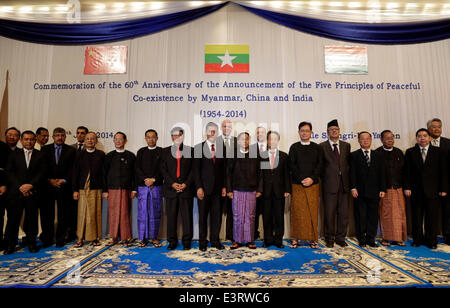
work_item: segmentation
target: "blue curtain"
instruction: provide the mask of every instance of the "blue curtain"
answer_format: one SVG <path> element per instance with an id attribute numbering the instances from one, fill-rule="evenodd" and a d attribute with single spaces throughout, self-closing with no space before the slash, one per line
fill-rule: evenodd
<path id="1" fill-rule="evenodd" d="M 329 21 L 303 17 L 253 8 L 242 5 L 240 5 L 255 14 L 264 18 L 293 29 L 314 35 L 345 41 L 373 44 L 402 44 L 421 43 L 428 42 L 450 38 L 450 19 L 430 22 L 418 23 L 386 24 L 369 24 Z"/>
<path id="2" fill-rule="evenodd" d="M 62 24 L 36 23 L 4 20 L 0 20 L 0 35 L 18 40 L 37 43 L 63 45 L 79 45 L 109 42 L 129 39 L 161 31 L 196 19 L 220 9 L 228 3 L 222 3 L 222 4 L 159 16 L 155 17 L 123 21 L 92 24 Z"/>
<path id="3" fill-rule="evenodd" d="M 226 2 L 221 4 L 155 17 L 124 21 L 89 24 L 53 24 L 0 20 L 0 35 L 14 39 L 30 42 L 49 44 L 78 45 L 101 43 L 124 40 L 146 35 L 164 30 L 196 19 L 218 10 L 230 2 Z M 266 19 L 293 29 L 314 35 L 345 41 L 373 44 L 400 44 L 421 43 L 450 38 L 450 19 L 419 23 L 381 24 L 353 23 L 322 20 L 303 17 L 253 8 L 241 5 L 251 12 Z"/>

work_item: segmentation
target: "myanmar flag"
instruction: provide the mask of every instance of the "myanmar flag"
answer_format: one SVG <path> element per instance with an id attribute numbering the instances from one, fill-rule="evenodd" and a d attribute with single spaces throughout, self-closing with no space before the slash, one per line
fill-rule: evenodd
<path id="1" fill-rule="evenodd" d="M 205 45 L 205 73 L 249 73 L 249 45 Z"/>

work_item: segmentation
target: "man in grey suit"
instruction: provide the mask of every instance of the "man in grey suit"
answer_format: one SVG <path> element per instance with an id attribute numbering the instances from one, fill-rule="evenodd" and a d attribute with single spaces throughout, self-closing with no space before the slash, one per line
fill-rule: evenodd
<path id="1" fill-rule="evenodd" d="M 84 142 L 86 135 L 88 132 L 89 131 L 87 127 L 83 126 L 78 126 L 76 132 L 76 136 L 77 142 L 71 145 L 72 147 L 76 148 L 77 152 L 84 150 L 85 146 L 84 147 Z"/>
<path id="2" fill-rule="evenodd" d="M 439 147 L 443 153 L 444 156 L 447 161 L 447 165 L 450 165 L 449 161 L 450 151 L 450 139 L 441 136 L 442 132 L 442 121 L 437 118 L 433 118 L 427 122 L 427 128 L 432 139 L 431 144 L 436 147 Z M 446 245 L 450 245 L 450 199 L 448 196 L 442 197 L 441 195 L 440 200 L 441 207 L 442 227 L 442 235 L 444 236 Z"/>
<path id="3" fill-rule="evenodd" d="M 332 120 L 327 125 L 327 133 L 330 139 L 319 144 L 323 152 L 323 166 L 321 174 L 323 199 L 324 201 L 324 215 L 325 213 L 324 227 L 326 246 L 330 248 L 334 247 L 334 241 L 341 247 L 347 246 L 345 240 L 348 224 L 349 185 L 349 158 L 351 147 L 349 143 L 339 140 L 340 130 L 337 120 Z"/>
<path id="4" fill-rule="evenodd" d="M 221 124 L 222 135 L 218 136 L 216 140 L 216 144 L 223 143 L 226 149 L 226 153 L 225 165 L 227 165 L 227 159 L 234 158 L 237 144 L 237 138 L 232 135 L 232 122 L 226 118 Z M 222 202 L 225 202 L 224 206 L 224 210 L 226 214 L 226 240 L 229 240 L 233 242 L 233 224 L 232 201 L 230 198 L 224 197 Z M 227 176 L 225 170 L 225 179 Z"/>

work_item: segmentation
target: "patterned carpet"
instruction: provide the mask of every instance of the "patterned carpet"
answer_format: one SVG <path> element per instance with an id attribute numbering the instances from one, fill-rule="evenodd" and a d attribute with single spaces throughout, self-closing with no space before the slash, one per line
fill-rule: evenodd
<path id="1" fill-rule="evenodd" d="M 348 239 L 349 247 L 326 248 L 322 241 L 320 249 L 313 250 L 305 244 L 295 249 L 289 248 L 286 241 L 284 250 L 273 247 L 263 248 L 261 242 L 257 242 L 258 249 L 252 250 L 244 247 L 236 250 L 229 250 L 230 243 L 225 243 L 226 250 L 209 249 L 205 252 L 198 251 L 198 243 L 194 242 L 192 250 L 184 251 L 180 245 L 176 250 L 168 251 L 166 241 L 162 248 L 149 247 L 141 248 L 134 246 L 126 249 L 120 245 L 105 247 L 106 239 L 99 248 L 87 245 L 78 249 L 68 245 L 63 248 L 50 247 L 32 255 L 26 248 L 12 255 L 0 255 L 0 287 L 94 287 L 205 288 L 247 288 L 330 287 L 450 287 L 450 246 L 440 244 L 437 250 L 432 251 L 425 247 L 397 246 L 361 249 L 353 239 Z"/>
<path id="2" fill-rule="evenodd" d="M 391 264 L 414 276 L 419 278 L 431 286 L 450 286 L 450 246 L 443 244 L 441 239 L 440 242 L 441 242 L 436 250 L 431 250 L 425 246 L 415 247 L 411 246 L 412 241 L 408 241 L 404 247 L 396 246 L 373 248 L 368 247 L 366 251 L 381 259 L 386 260 Z M 349 243 L 356 245 L 356 241 L 352 239 Z"/>
<path id="3" fill-rule="evenodd" d="M 22 249 L 11 255 L 0 255 L 0 287 L 49 287 L 63 277 L 65 277 L 70 270 L 78 265 L 84 264 L 88 260 L 105 250 L 105 246 L 87 246 L 82 249 L 75 249 L 70 244 L 62 248 L 50 247 L 45 249 L 41 249 L 38 253 L 29 253 L 28 248 Z"/>

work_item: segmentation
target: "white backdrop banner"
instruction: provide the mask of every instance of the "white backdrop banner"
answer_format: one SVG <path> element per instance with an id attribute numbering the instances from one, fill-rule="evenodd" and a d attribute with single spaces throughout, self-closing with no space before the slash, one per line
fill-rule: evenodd
<path id="1" fill-rule="evenodd" d="M 8 68 L 10 72 L 9 95 L 9 124 L 24 130 L 44 126 L 50 129 L 60 125 L 71 132 L 68 143 L 74 140 L 74 130 L 79 124 L 99 133 L 102 148 L 108 151 L 113 149 L 112 136 L 115 131 L 122 130 L 129 135 L 128 148 L 133 151 L 144 145 L 144 131 L 149 128 L 155 128 L 160 135 L 159 144 L 164 147 L 170 144 L 169 128 L 177 124 L 186 128 L 186 143 L 193 145 L 203 139 L 203 126 L 209 121 L 220 122 L 227 118 L 234 122 L 235 131 L 248 130 L 254 139 L 255 126 L 261 125 L 281 131 L 281 149 L 287 151 L 290 145 L 298 140 L 297 129 L 298 123 L 305 120 L 313 123 L 313 141 L 320 142 L 326 138 L 326 122 L 338 118 L 344 139 L 357 148 L 356 133 L 365 129 L 374 135 L 374 146 L 380 146 L 379 135 L 383 129 L 390 129 L 397 135 L 396 145 L 404 149 L 414 144 L 414 132 L 433 117 L 440 117 L 444 122 L 444 136 L 447 132 L 446 120 L 450 114 L 448 103 L 450 99 L 450 40 L 414 45 L 388 46 L 352 44 L 313 36 L 280 26 L 254 15 L 235 5 L 230 5 L 212 14 L 181 26 L 141 38 L 109 44 L 128 46 L 127 73 L 110 75 L 83 75 L 85 46 L 57 46 L 34 44 L 0 38 L 0 70 L 3 76 Z M 205 46 L 218 44 L 249 45 L 249 73 L 205 73 Z M 324 46 L 358 46 L 367 48 L 368 75 L 325 74 Z"/>
<path id="2" fill-rule="evenodd" d="M 177 124 L 185 128 L 187 144 L 193 145 L 204 139 L 204 125 L 211 121 L 219 123 L 225 119 L 231 119 L 236 134 L 247 129 L 255 142 L 255 128 L 260 125 L 279 131 L 281 135 L 280 150 L 288 151 L 290 145 L 298 140 L 297 128 L 300 121 L 311 121 L 313 128 L 313 142 L 326 141 L 326 123 L 333 119 L 339 119 L 343 139 L 351 143 L 353 151 L 358 148 L 357 132 L 368 130 L 374 137 L 373 148 L 380 146 L 380 132 L 388 128 L 395 133 L 396 145 L 404 150 L 415 143 L 415 131 L 433 117 L 439 117 L 444 121 L 443 134 L 448 136 L 448 121 L 450 117 L 450 40 L 421 44 L 393 46 L 354 44 L 308 35 L 276 24 L 259 17 L 236 5 L 229 5 L 218 11 L 178 27 L 147 36 L 105 45 L 122 45 L 128 47 L 127 73 L 110 75 L 83 75 L 85 46 L 56 46 L 27 43 L 0 37 L 0 72 L 3 77 L 8 69 L 10 73 L 9 94 L 9 125 L 24 130 L 43 126 L 52 129 L 60 125 L 70 132 L 66 143 L 74 143 L 76 126 L 83 125 L 98 133 L 101 148 L 108 152 L 113 149 L 112 135 L 119 130 L 128 134 L 128 149 L 134 152 L 145 145 L 144 132 L 151 127 L 159 132 L 159 146 L 167 146 L 171 143 L 170 128 Z M 205 45 L 249 45 L 248 60 L 250 73 L 205 73 Z M 324 46 L 350 46 L 367 47 L 368 73 L 363 75 L 327 74 L 325 68 Z"/>

